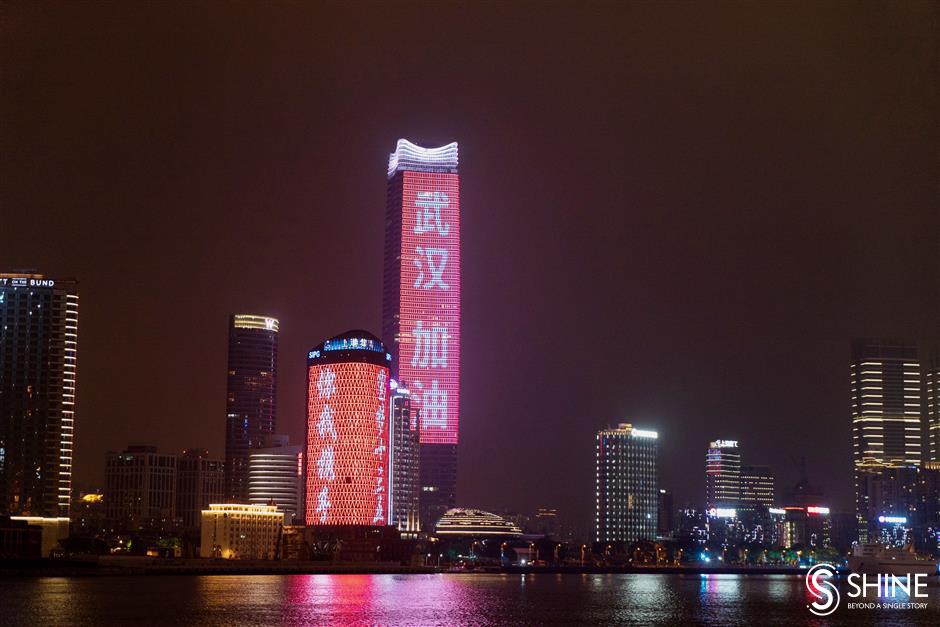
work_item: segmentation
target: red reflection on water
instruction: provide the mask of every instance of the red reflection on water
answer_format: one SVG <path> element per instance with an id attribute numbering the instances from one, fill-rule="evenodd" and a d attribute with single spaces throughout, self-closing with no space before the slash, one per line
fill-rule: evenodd
<path id="1" fill-rule="evenodd" d="M 415 622 L 423 614 L 428 617 L 454 616 L 473 607 L 472 591 L 460 578 L 443 575 L 375 575 L 342 574 L 338 575 L 299 575 L 289 577 L 285 589 L 285 599 L 288 610 L 284 617 L 287 623 L 327 620 L 335 624 L 362 623 Z"/>

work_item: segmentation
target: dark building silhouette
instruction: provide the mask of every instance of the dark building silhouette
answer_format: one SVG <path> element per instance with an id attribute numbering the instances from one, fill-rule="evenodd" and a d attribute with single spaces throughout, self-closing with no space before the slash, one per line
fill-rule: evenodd
<path id="1" fill-rule="evenodd" d="M 195 448 L 187 448 L 179 457 L 177 463 L 177 500 L 176 513 L 186 531 L 191 534 L 197 534 L 201 519 L 201 511 L 208 508 L 209 503 L 218 503 L 224 499 L 224 461 L 217 459 L 210 459 L 207 449 Z"/>
<path id="2" fill-rule="evenodd" d="M 265 316 L 238 314 L 230 317 L 229 331 L 225 460 L 225 499 L 232 503 L 248 504 L 248 467 L 250 450 L 265 447 L 266 438 L 275 432 L 276 411 L 278 320 Z"/>
<path id="3" fill-rule="evenodd" d="M 16 516 L 67 517 L 70 511 L 76 396 L 78 324 L 78 305 L 77 282 L 71 279 L 53 279 L 40 274 L 1 273 L 0 278 L 0 511 Z"/>
<path id="4" fill-rule="evenodd" d="M 151 530 L 162 531 L 172 529 L 176 522 L 177 456 L 173 454 L 160 454 L 155 446 L 134 445 L 121 452 L 108 452 L 106 458 L 104 498 L 106 517 L 114 529 L 121 531 Z"/>

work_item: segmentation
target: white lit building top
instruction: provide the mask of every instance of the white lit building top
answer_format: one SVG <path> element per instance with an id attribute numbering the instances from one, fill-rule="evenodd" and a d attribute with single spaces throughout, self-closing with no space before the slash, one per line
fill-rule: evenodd
<path id="1" fill-rule="evenodd" d="M 429 171 L 456 171 L 458 167 L 458 145 L 456 141 L 437 148 L 424 148 L 416 145 L 405 139 L 398 139 L 395 152 L 390 154 L 388 170 L 388 177 L 391 178 L 397 171 L 404 170 Z"/>
<path id="2" fill-rule="evenodd" d="M 236 314 L 234 317 L 234 327 L 237 328 L 267 330 L 279 332 L 279 321 L 275 318 L 264 316 L 245 314 Z"/>

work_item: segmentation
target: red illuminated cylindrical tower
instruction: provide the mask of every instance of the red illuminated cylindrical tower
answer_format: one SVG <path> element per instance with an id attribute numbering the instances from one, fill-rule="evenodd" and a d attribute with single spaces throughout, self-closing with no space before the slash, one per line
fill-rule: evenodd
<path id="1" fill-rule="evenodd" d="M 305 524 L 310 525 L 386 525 L 388 520 L 389 398 L 389 356 L 381 340 L 366 331 L 353 330 L 326 341 L 308 352 Z"/>

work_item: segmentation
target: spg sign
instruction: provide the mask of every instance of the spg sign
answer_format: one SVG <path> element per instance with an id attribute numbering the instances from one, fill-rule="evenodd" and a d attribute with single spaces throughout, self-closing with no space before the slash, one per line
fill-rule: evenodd
<path id="1" fill-rule="evenodd" d="M 420 438 L 422 443 L 457 443 L 457 413 L 459 405 L 459 304 L 460 300 L 459 199 L 458 176 L 454 174 L 406 171 L 404 175 L 403 193 L 401 298 L 402 296 L 399 376 L 412 390 L 413 400 L 420 412 Z"/>

